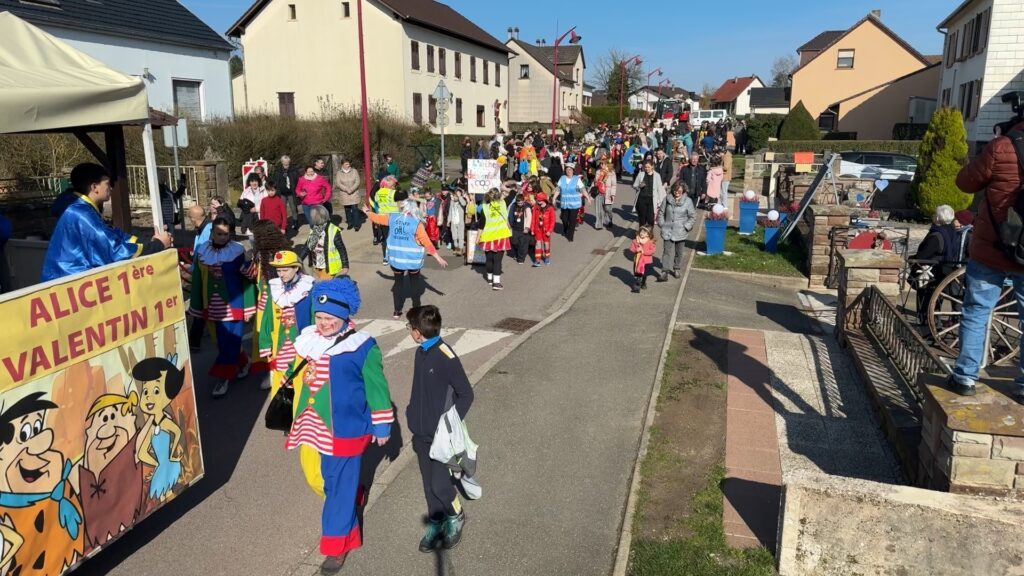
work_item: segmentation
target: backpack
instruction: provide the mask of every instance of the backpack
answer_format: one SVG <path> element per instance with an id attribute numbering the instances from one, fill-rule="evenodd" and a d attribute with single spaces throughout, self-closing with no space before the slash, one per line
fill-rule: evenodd
<path id="1" fill-rule="evenodd" d="M 1006 222 L 998 223 L 992 210 L 991 203 L 986 194 L 985 203 L 989 213 L 989 217 L 996 229 L 997 235 L 996 245 L 1010 261 L 1018 265 L 1024 265 L 1024 194 L 1019 188 L 1013 204 L 1008 210 Z M 1018 131 L 1012 131 L 1006 135 L 1012 142 L 1019 165 L 1024 171 L 1024 132 Z"/>

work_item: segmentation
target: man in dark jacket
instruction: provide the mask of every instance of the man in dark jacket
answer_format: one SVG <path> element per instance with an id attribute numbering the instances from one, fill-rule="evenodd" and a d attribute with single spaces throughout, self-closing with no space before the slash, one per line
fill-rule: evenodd
<path id="1" fill-rule="evenodd" d="M 1018 122 L 1008 136 L 999 136 L 992 140 L 974 160 L 960 171 L 955 182 L 964 193 L 983 195 L 974 224 L 974 230 L 969 249 L 970 257 L 966 272 L 966 290 L 959 333 L 960 349 L 951 378 L 951 385 L 958 394 L 969 396 L 975 394 L 975 385 L 984 356 L 989 318 L 1002 293 L 1004 280 L 1011 279 L 1017 294 L 1024 294 L 1024 267 L 1011 260 L 1003 253 L 998 244 L 997 225 L 1006 221 L 1009 209 L 1014 206 L 1021 188 L 1021 168 L 1024 164 L 1017 154 L 1011 137 L 1024 130 L 1024 122 Z M 1024 377 L 1018 375 L 1014 399 L 1024 405 Z M 1024 299 L 1018 297 L 1017 310 L 1024 310 Z M 1020 363 L 1024 367 L 1024 354 Z"/>
<path id="2" fill-rule="evenodd" d="M 286 206 L 287 215 L 289 228 L 295 230 L 298 226 L 298 213 L 295 200 L 294 190 L 299 177 L 298 168 L 291 165 L 291 158 L 286 155 L 281 157 L 280 161 L 280 165 L 274 173 L 274 182 L 277 192 L 282 198 Z"/>
<path id="3" fill-rule="evenodd" d="M 933 225 L 919 247 L 914 259 L 922 262 L 915 264 L 911 274 L 915 278 L 917 311 L 922 321 L 926 321 L 927 307 L 938 283 L 956 268 L 958 251 L 956 244 L 955 213 L 949 205 L 941 205 L 936 209 L 933 219 Z"/>
<path id="4" fill-rule="evenodd" d="M 706 181 L 707 174 L 706 170 L 700 163 L 700 157 L 699 153 L 693 152 L 690 157 L 689 163 L 684 166 L 680 171 L 678 177 L 678 181 L 685 183 L 689 191 L 690 197 L 696 206 L 699 199 L 705 195 L 707 182 Z"/>
<path id="5" fill-rule="evenodd" d="M 659 148 L 655 154 L 656 164 L 655 166 L 660 176 L 664 186 L 667 188 L 672 181 L 675 172 L 672 158 L 666 154 L 665 150 Z M 668 191 L 666 190 L 666 196 Z"/>
<path id="6" fill-rule="evenodd" d="M 445 549 L 451 549 L 460 542 L 465 516 L 447 464 L 430 459 L 430 448 L 440 419 L 446 412 L 449 391 L 460 418 L 464 420 L 473 401 L 474 394 L 461 362 L 454 352 L 440 337 L 442 319 L 438 307 L 431 305 L 412 308 L 406 315 L 412 339 L 419 345 L 416 352 L 412 387 L 407 412 L 407 422 L 421 474 L 428 511 L 428 522 L 425 534 L 419 545 L 420 552 L 431 552 L 439 540 Z"/>

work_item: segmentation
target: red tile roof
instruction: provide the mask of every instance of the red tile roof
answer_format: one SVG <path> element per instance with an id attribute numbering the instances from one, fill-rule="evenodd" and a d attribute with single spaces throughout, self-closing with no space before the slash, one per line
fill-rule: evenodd
<path id="1" fill-rule="evenodd" d="M 739 95 L 743 93 L 749 87 L 757 76 L 751 76 L 745 77 L 732 78 L 725 81 L 711 97 L 711 102 L 731 102 L 737 99 Z"/>

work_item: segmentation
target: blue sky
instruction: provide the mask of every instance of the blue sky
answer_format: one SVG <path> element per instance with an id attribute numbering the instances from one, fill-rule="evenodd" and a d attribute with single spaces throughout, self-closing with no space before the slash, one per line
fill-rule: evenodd
<path id="1" fill-rule="evenodd" d="M 796 53 L 794 49 L 824 30 L 847 28 L 873 9 L 882 9 L 882 21 L 923 54 L 941 54 L 943 38 L 935 28 L 962 0 L 846 0 L 839 2 L 816 0 L 733 0 L 726 2 L 689 2 L 685 0 L 648 0 L 639 2 L 600 0 L 566 2 L 547 0 L 517 0 L 512 3 L 500 3 L 489 0 L 446 0 L 446 2 L 503 42 L 507 37 L 506 28 L 518 25 L 522 40 L 546 38 L 549 43 L 561 32 L 575 24 L 583 39 L 589 70 L 593 72 L 602 56 L 612 48 L 641 54 L 648 72 L 660 67 L 674 84 L 696 92 L 704 82 L 716 87 L 729 77 L 756 74 L 768 82 L 772 62 L 776 56 Z M 251 0 L 179 0 L 217 31 L 223 34 L 251 4 Z M 640 6 L 644 8 L 642 20 L 635 19 Z"/>

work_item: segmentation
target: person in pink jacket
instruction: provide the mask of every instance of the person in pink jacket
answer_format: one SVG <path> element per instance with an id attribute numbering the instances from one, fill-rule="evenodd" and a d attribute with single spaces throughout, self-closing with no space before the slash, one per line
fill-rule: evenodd
<path id="1" fill-rule="evenodd" d="M 653 234 L 653 229 L 649 226 L 641 226 L 638 231 L 635 239 L 631 242 L 630 251 L 634 253 L 634 277 L 635 281 L 631 289 L 632 293 L 638 293 L 643 289 L 647 288 L 646 278 L 649 270 L 653 268 L 653 258 L 656 248 L 656 243 Z"/>
<path id="2" fill-rule="evenodd" d="M 707 173 L 706 182 L 707 182 L 706 193 L 709 204 L 715 204 L 719 203 L 724 177 L 723 161 L 720 155 L 714 155 L 710 161 L 710 167 Z"/>
<path id="3" fill-rule="evenodd" d="M 303 176 L 299 178 L 295 186 L 295 195 L 301 199 L 303 211 L 308 225 L 310 221 L 311 207 L 315 205 L 322 205 L 327 209 L 328 214 L 332 214 L 331 203 L 331 185 L 325 177 L 316 173 L 313 165 L 306 165 Z"/>

